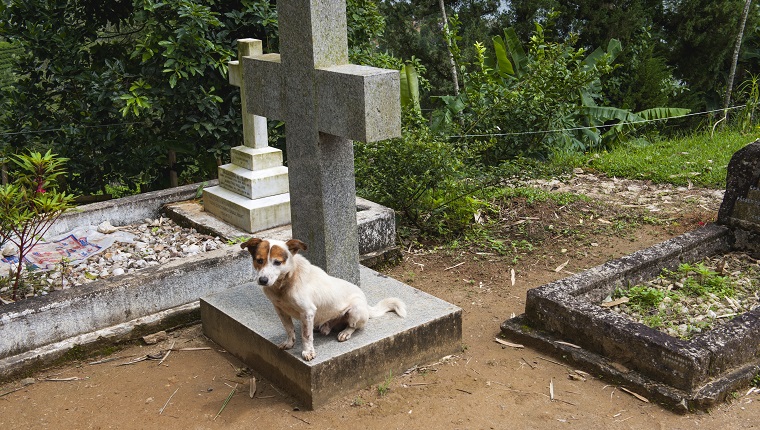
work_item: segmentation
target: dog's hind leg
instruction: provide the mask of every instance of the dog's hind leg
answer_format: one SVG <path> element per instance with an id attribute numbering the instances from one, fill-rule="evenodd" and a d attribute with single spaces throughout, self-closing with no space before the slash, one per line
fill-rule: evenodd
<path id="1" fill-rule="evenodd" d="M 335 328 L 339 329 L 343 329 L 348 323 L 348 318 L 347 313 L 343 313 L 342 315 L 338 317 L 328 321 L 320 325 L 319 328 L 320 333 L 326 336 Z"/>
<path id="2" fill-rule="evenodd" d="M 355 330 L 364 327 L 369 317 L 369 313 L 366 306 L 353 306 L 345 313 L 347 327 L 338 334 L 338 341 L 345 341 L 349 339 Z"/>
<path id="3" fill-rule="evenodd" d="M 278 345 L 279 348 L 286 350 L 292 348 L 295 342 L 295 334 L 294 325 L 291 317 L 283 312 L 279 309 L 275 308 L 276 312 L 282 323 L 287 335 L 287 339 L 283 342 Z"/>

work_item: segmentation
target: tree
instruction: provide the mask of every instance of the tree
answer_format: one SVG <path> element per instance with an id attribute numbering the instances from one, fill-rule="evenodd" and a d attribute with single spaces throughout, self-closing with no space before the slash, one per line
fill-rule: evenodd
<path id="1" fill-rule="evenodd" d="M 736 39 L 727 85 L 727 89 L 725 94 L 723 106 L 724 110 L 724 119 L 727 119 L 733 85 L 742 41 L 749 11 L 751 3 L 751 0 L 746 0 L 745 6 L 742 15 L 739 28 Z"/>
<path id="2" fill-rule="evenodd" d="M 25 257 L 66 209 L 70 208 L 74 196 L 57 190 L 56 178 L 64 173 L 63 165 L 66 160 L 49 151 L 43 155 L 37 152 L 15 157 L 11 160 L 18 166 L 14 182 L 0 186 L 0 246 L 10 241 L 18 249 L 16 271 L 13 276 L 12 299 L 17 301 Z"/>
<path id="3" fill-rule="evenodd" d="M 423 105 L 429 106 L 434 103 L 429 96 L 455 93 L 447 41 L 444 35 L 441 8 L 438 0 L 421 2 L 406 0 L 384 0 L 378 4 L 386 22 L 386 29 L 379 45 L 381 49 L 386 50 L 395 57 L 407 59 L 416 58 L 427 67 L 427 77 L 431 84 L 430 94 L 422 98 Z M 446 2 L 446 11 L 449 17 L 453 14 L 458 15 L 458 24 L 456 29 L 448 29 L 456 32 L 460 46 L 470 47 L 477 41 L 486 40 L 501 31 L 499 6 L 500 2 L 496 0 L 453 0 Z M 470 49 L 460 51 L 463 57 L 460 61 L 469 62 L 474 61 L 474 55 Z M 461 78 L 457 85 L 464 85 Z M 456 73 L 461 74 L 461 68 Z"/>
<path id="4" fill-rule="evenodd" d="M 4 128 L 16 132 L 4 141 L 2 151 L 14 154 L 27 147 L 50 148 L 70 159 L 66 183 L 71 189 L 89 193 L 106 191 L 109 183 L 145 189 L 162 188 L 168 184 L 168 158 L 171 149 L 178 154 L 175 168 L 187 182 L 215 176 L 217 164 L 241 138 L 238 91 L 226 81 L 226 63 L 233 55 L 234 39 L 238 37 L 258 37 L 276 45 L 276 12 L 267 0 L 246 0 L 233 4 L 208 5 L 197 0 L 134 0 L 103 4 L 89 0 L 11 0 L 4 4 L 0 21 L 0 34 L 21 45 L 24 53 L 14 68 L 18 81 L 4 96 Z"/>
<path id="5" fill-rule="evenodd" d="M 671 2 L 665 14 L 665 38 L 667 42 L 669 63 L 675 67 L 675 74 L 687 84 L 691 91 L 701 95 L 702 100 L 700 108 L 720 108 L 726 83 L 726 73 L 730 68 L 731 56 L 741 16 L 737 11 L 742 10 L 746 0 L 679 0 Z M 752 29 L 757 25 L 759 17 L 756 4 L 748 14 L 748 24 Z"/>

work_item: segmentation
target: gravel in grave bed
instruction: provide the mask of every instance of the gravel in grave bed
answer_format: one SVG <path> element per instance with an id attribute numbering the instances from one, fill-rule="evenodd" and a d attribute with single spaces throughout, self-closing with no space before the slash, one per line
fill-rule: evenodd
<path id="1" fill-rule="evenodd" d="M 194 229 L 181 227 L 166 217 L 157 219 L 147 219 L 142 223 L 115 228 L 121 231 L 135 235 L 133 242 L 116 242 L 105 250 L 90 257 L 86 260 L 70 265 L 57 265 L 53 270 L 43 271 L 24 271 L 20 291 L 22 299 L 26 297 L 45 295 L 54 290 L 73 288 L 97 280 L 130 273 L 201 253 L 218 249 L 226 244 L 220 238 L 199 233 Z M 5 277 L 0 279 L 7 282 L 0 283 L 0 295 L 7 303 L 10 298 L 10 288 Z"/>
<path id="2" fill-rule="evenodd" d="M 675 337 L 686 339 L 730 320 L 736 316 L 756 308 L 760 305 L 760 260 L 744 253 L 734 252 L 706 258 L 698 262 L 680 265 L 675 271 L 663 270 L 659 277 L 646 283 L 618 290 L 611 296 L 605 299 L 601 305 L 641 323 Z"/>

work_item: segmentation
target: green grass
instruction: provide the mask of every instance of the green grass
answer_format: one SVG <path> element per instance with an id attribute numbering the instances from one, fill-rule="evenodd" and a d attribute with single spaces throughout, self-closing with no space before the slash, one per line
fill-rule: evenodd
<path id="1" fill-rule="evenodd" d="M 687 185 L 690 181 L 694 186 L 720 189 L 725 187 L 726 168 L 731 157 L 735 152 L 756 139 L 759 135 L 749 135 L 729 130 L 718 131 L 711 138 L 710 133 L 695 134 L 691 136 L 650 143 L 643 141 L 634 141 L 605 152 L 580 155 L 563 155 L 555 157 L 554 163 L 589 169 L 611 176 L 635 179 L 650 180 L 656 183 L 670 183 L 676 185 Z"/>

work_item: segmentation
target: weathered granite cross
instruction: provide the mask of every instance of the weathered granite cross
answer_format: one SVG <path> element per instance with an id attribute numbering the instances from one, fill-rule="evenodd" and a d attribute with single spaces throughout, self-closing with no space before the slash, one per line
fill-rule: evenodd
<path id="1" fill-rule="evenodd" d="M 348 64 L 346 9 L 346 0 L 281 0 L 277 2 L 281 54 L 256 55 L 243 58 L 246 101 L 249 113 L 285 121 L 293 236 L 309 244 L 308 258 L 330 274 L 358 284 L 359 276 L 353 151 L 352 140 L 371 142 L 400 136 L 400 92 L 398 71 Z"/>
<path id="2" fill-rule="evenodd" d="M 232 85 L 240 87 L 240 91 L 242 112 L 243 134 L 244 138 L 243 142 L 244 146 L 252 148 L 264 148 L 268 146 L 267 129 L 267 121 L 265 117 L 252 114 L 247 111 L 246 89 L 243 84 L 242 67 L 241 62 L 243 57 L 261 55 L 263 52 L 262 41 L 257 39 L 238 39 L 238 61 L 229 61 L 229 80 Z"/>

